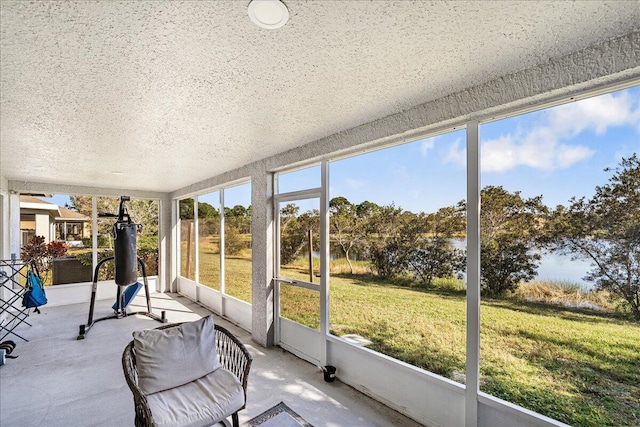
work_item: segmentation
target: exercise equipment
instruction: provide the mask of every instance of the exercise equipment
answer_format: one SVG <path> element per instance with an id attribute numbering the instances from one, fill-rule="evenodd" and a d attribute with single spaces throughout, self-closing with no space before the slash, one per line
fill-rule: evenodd
<path id="1" fill-rule="evenodd" d="M 126 309 L 127 307 L 133 300 L 139 291 L 143 286 L 141 283 L 137 282 L 133 284 L 128 286 L 123 294 L 122 300 L 122 304 L 121 308 Z M 113 310 L 117 310 L 117 305 L 118 301 L 116 301 L 112 307 Z"/>
<path id="2" fill-rule="evenodd" d="M 130 200 L 130 196 L 120 196 L 119 214 L 99 214 L 100 217 L 113 217 L 118 218 L 113 226 L 114 248 L 114 256 L 103 259 L 96 266 L 94 272 L 90 309 L 87 323 L 79 326 L 78 340 L 84 339 L 89 330 L 96 322 L 109 319 L 117 319 L 134 314 L 141 314 L 163 323 L 167 322 L 165 310 L 161 312 L 161 317 L 152 313 L 146 269 L 143 262 L 137 255 L 137 234 L 141 228 L 140 224 L 133 223 L 124 203 Z M 115 314 L 97 319 L 93 319 L 99 272 L 101 267 L 110 261 L 114 261 L 115 277 L 115 282 L 117 286 L 116 301 L 113 308 Z M 141 269 L 146 297 L 147 312 L 141 312 L 127 313 L 127 307 L 133 299 L 142 286 L 138 281 L 138 267 Z"/>
<path id="3" fill-rule="evenodd" d="M 10 340 L 7 340 L 0 343 L 0 365 L 4 365 L 7 359 L 15 359 L 19 357 L 16 355 L 11 355 L 16 346 L 16 343 Z"/>

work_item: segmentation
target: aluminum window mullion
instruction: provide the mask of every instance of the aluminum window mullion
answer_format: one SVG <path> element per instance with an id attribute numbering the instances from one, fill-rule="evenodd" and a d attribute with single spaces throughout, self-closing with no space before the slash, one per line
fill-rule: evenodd
<path id="1" fill-rule="evenodd" d="M 194 207 L 193 205 L 194 227 L 194 237 L 193 235 L 194 243 L 194 280 L 196 283 L 200 283 L 199 278 L 199 231 L 198 208 L 198 196 L 196 195 L 193 199 Z"/>
<path id="2" fill-rule="evenodd" d="M 225 294 L 225 216 L 224 193 L 224 188 L 219 191 L 220 231 L 219 246 L 220 260 L 220 264 L 219 285 L 221 294 Z M 224 316 L 224 304 L 222 307 L 223 314 Z"/>
<path id="3" fill-rule="evenodd" d="M 275 277 L 274 280 L 280 283 L 284 283 L 293 286 L 308 289 L 313 291 L 320 292 L 321 290 L 321 285 L 319 284 L 309 282 L 290 278 L 284 277 Z"/>
<path id="4" fill-rule="evenodd" d="M 320 311 L 320 318 L 321 344 L 320 361 L 323 366 L 328 364 L 327 338 L 330 332 L 329 317 L 330 308 L 329 295 L 330 248 L 329 239 L 329 165 L 328 161 L 323 161 L 321 165 L 321 186 L 320 209 Z"/>
<path id="5" fill-rule="evenodd" d="M 478 121 L 467 123 L 467 299 L 467 308 L 466 329 L 467 333 L 466 356 L 465 423 L 465 427 L 478 427 L 478 409 L 480 349 L 480 216 L 480 155 Z"/>
<path id="6" fill-rule="evenodd" d="M 276 204 L 282 202 L 298 200 L 303 200 L 313 198 L 319 198 L 322 193 L 322 188 L 313 188 L 315 189 L 310 189 L 292 192 L 280 194 L 276 194 L 274 197 L 276 202 Z"/>

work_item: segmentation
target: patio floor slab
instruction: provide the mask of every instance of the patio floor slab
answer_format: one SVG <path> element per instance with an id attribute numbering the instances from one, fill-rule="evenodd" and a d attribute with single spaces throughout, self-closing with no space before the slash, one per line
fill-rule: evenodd
<path id="1" fill-rule="evenodd" d="M 32 326 L 20 325 L 15 331 L 30 341 L 25 342 L 12 336 L 6 337 L 15 341 L 17 346 L 13 353 L 18 359 L 7 359 L 6 364 L 0 367 L 0 424 L 4 427 L 127 426 L 134 425 L 133 399 L 124 379 L 121 363 L 122 352 L 131 338 L 131 331 L 157 327 L 161 324 L 145 316 L 135 315 L 98 322 L 90 330 L 84 340 L 76 340 L 79 325 L 87 321 L 89 303 L 55 307 L 41 307 L 42 314 L 31 314 L 28 319 Z M 282 401 L 316 427 L 359 426 L 420 426 L 412 420 L 338 381 L 331 383 L 324 382 L 322 372 L 315 366 L 279 348 L 265 348 L 252 341 L 249 333 L 216 316 L 216 321 L 233 332 L 245 343 L 254 358 L 249 380 L 247 408 L 240 412 L 240 421 L 244 422 Z M 154 294 L 151 299 L 155 314 L 165 309 L 169 322 L 191 321 L 210 314 L 208 310 L 184 297 L 174 294 Z M 111 301 L 97 301 L 94 318 L 111 315 Z M 130 306 L 130 311 L 144 310 L 144 299 L 138 296 Z"/>

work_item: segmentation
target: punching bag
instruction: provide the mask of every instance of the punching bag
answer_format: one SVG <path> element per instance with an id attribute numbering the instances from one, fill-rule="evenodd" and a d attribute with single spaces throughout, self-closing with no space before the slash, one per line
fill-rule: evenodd
<path id="1" fill-rule="evenodd" d="M 124 206 L 124 202 L 129 200 L 128 196 L 121 197 L 118 219 L 113 227 L 114 243 L 115 279 L 116 284 L 120 286 L 127 286 L 137 282 L 138 274 L 137 249 L 137 234 L 139 229 L 139 225 L 132 222 Z"/>

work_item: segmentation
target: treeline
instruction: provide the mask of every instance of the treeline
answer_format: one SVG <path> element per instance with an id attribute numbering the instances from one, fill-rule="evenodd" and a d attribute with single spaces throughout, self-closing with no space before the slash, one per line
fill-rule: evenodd
<path id="1" fill-rule="evenodd" d="M 231 208 L 225 207 L 224 212 L 226 231 L 232 228 L 234 232 L 241 234 L 251 234 L 251 218 L 252 210 L 251 206 L 245 207 L 241 205 L 236 205 Z M 208 203 L 204 202 L 198 202 L 198 217 L 200 230 L 202 234 L 220 234 L 220 211 Z M 194 199 L 188 198 L 180 201 L 180 216 L 181 220 L 194 220 Z"/>
<path id="2" fill-rule="evenodd" d="M 138 247 L 157 251 L 158 229 L 159 205 L 157 201 L 151 200 L 131 199 L 126 205 L 127 210 L 134 222 L 142 225 L 138 238 Z M 115 218 L 98 218 L 98 246 L 113 249 L 113 225 L 115 222 Z M 69 208 L 90 218 L 92 217 L 92 196 L 71 196 Z M 103 213 L 118 214 L 120 199 L 109 197 L 98 197 L 96 202 L 98 213 Z M 86 247 L 91 247 L 91 238 L 82 239 Z M 93 224 L 88 222 L 87 226 L 90 231 Z"/>
<path id="3" fill-rule="evenodd" d="M 593 264 L 585 279 L 594 283 L 597 289 L 606 289 L 623 298 L 634 317 L 640 321 L 640 163 L 635 154 L 627 159 L 623 159 L 617 168 L 606 170 L 613 173 L 607 184 L 596 187 L 593 198 L 572 198 L 567 206 L 560 205 L 552 210 L 543 204 L 542 197 L 523 198 L 520 192 L 510 192 L 499 186 L 486 186 L 481 191 L 481 291 L 487 296 L 500 296 L 516 290 L 520 282 L 532 280 L 536 275 L 541 251 L 546 250 L 588 259 Z M 355 205 L 342 196 L 330 200 L 330 237 L 341 249 L 353 273 L 351 254 L 356 251 L 368 260 L 376 273 L 383 278 L 411 277 L 428 285 L 435 279 L 460 276 L 466 266 L 466 251 L 452 246 L 452 239 L 466 237 L 466 204 L 463 200 L 454 206 L 444 207 L 433 213 L 413 213 L 390 204 L 382 206 L 366 201 Z M 295 260 L 308 245 L 307 236 L 309 230 L 317 234 L 320 214 L 317 210 L 300 213 L 297 206 L 290 204 L 281 209 L 281 261 L 285 264 Z"/>
<path id="4" fill-rule="evenodd" d="M 131 199 L 126 205 L 127 210 L 133 221 L 142 225 L 137 240 L 137 254 L 144 262 L 148 275 L 157 275 L 158 265 L 158 233 L 159 203 L 153 200 Z M 98 218 L 97 225 L 98 239 L 98 259 L 102 259 L 113 256 L 113 230 L 114 218 Z M 92 196 L 71 196 L 69 208 L 74 210 L 88 217 L 92 217 Z M 98 197 L 96 201 L 98 213 L 118 214 L 120 199 L 111 197 Z M 112 263 L 108 263 L 100 271 L 99 280 L 108 280 L 114 278 L 114 267 Z M 74 255 L 84 265 L 92 265 L 92 255 L 90 251 Z M 86 238 L 82 240 L 85 247 L 92 247 L 92 238 Z M 88 226 L 90 231 L 92 226 L 90 222 Z"/>

